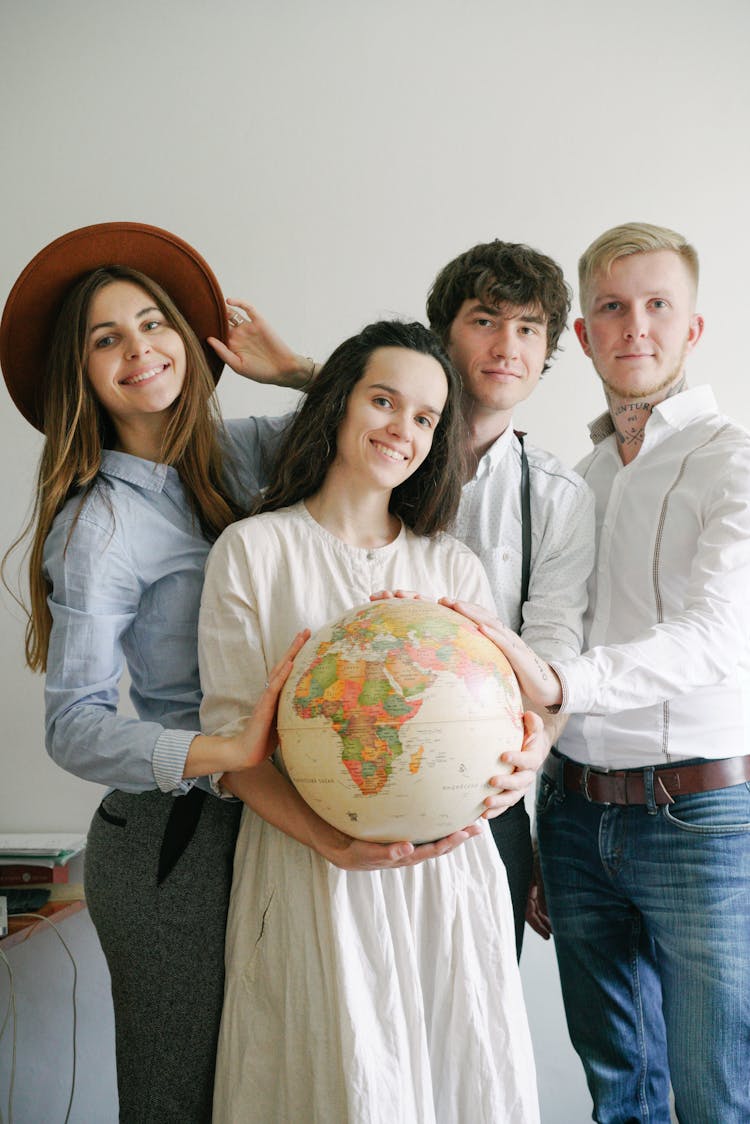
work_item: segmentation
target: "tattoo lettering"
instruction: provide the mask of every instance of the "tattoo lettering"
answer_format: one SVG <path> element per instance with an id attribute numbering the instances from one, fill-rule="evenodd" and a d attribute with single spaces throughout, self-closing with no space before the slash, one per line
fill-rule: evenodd
<path id="1" fill-rule="evenodd" d="M 645 432 L 645 427 L 653 408 L 651 403 L 646 400 L 622 403 L 610 408 L 618 442 L 623 446 L 640 447 L 643 443 Z"/>
<path id="2" fill-rule="evenodd" d="M 649 413 L 653 410 L 652 404 L 647 401 L 643 401 L 641 402 L 633 402 L 623 403 L 614 410 L 613 417 L 616 417 L 625 413 L 633 411 L 645 411 Z"/>

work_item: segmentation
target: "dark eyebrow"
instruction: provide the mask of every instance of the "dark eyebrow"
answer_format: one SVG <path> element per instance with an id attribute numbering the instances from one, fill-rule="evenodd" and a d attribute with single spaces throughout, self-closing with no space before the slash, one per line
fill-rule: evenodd
<path id="1" fill-rule="evenodd" d="M 495 306 L 489 306 L 480 302 L 470 307 L 469 314 L 483 313 L 491 317 L 516 318 L 526 323 L 542 325 L 546 325 L 547 319 L 544 315 L 528 312 L 522 312 L 516 316 L 512 317 L 506 317 L 501 307 Z"/>
<path id="2" fill-rule="evenodd" d="M 489 316 L 496 316 L 500 315 L 500 309 L 496 307 L 486 305 L 480 302 L 467 309 L 469 314 L 483 313 Z"/>
<path id="3" fill-rule="evenodd" d="M 369 390 L 380 389 L 395 397 L 403 397 L 402 393 L 397 389 L 386 384 L 378 383 L 374 383 L 369 386 Z M 420 412 L 430 413 L 437 417 L 441 417 L 442 411 L 432 406 L 425 405 L 421 408 Z"/>
<path id="4" fill-rule="evenodd" d="M 136 313 L 136 320 L 148 314 L 156 312 L 161 315 L 161 310 L 154 306 L 149 306 Z M 90 334 L 97 330 L 104 328 L 112 328 L 116 326 L 116 322 L 112 321 L 107 322 L 102 322 L 94 325 L 90 328 L 89 333 Z"/>

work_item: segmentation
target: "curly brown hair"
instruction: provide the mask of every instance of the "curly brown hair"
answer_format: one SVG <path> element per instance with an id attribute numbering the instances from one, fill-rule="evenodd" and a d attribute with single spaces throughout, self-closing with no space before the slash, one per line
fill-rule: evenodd
<path id="1" fill-rule="evenodd" d="M 546 321 L 548 361 L 557 349 L 571 308 L 572 292 L 564 278 L 562 270 L 552 259 L 525 245 L 495 240 L 476 245 L 451 261 L 437 275 L 428 296 L 427 313 L 430 325 L 446 346 L 449 342 L 451 327 L 464 300 L 476 298 L 492 308 L 510 305 L 525 309 L 541 309 Z"/>
<path id="2" fill-rule="evenodd" d="M 465 430 L 460 407 L 461 385 L 458 375 L 436 336 L 420 323 L 406 323 L 396 320 L 375 322 L 338 346 L 317 375 L 279 450 L 270 477 L 273 482 L 258 502 L 256 512 L 278 510 L 315 494 L 322 485 L 337 450 L 337 432 L 345 415 L 349 394 L 365 373 L 369 359 L 379 348 L 400 347 L 433 357 L 442 367 L 448 383 L 448 393 L 428 456 L 411 476 L 392 491 L 389 510 L 418 534 L 431 535 L 446 529 L 452 522 L 457 509 L 464 477 Z"/>

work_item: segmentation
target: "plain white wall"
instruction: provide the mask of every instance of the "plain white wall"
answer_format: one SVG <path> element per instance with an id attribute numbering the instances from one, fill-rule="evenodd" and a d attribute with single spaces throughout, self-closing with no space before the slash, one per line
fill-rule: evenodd
<path id="1" fill-rule="evenodd" d="M 490 237 L 529 242 L 559 260 L 573 283 L 578 254 L 605 226 L 637 218 L 673 226 L 695 241 L 702 258 L 701 300 L 708 328 L 690 367 L 692 382 L 711 381 L 726 411 L 750 425 L 750 393 L 745 359 L 750 239 L 747 220 L 750 8 L 744 0 L 639 0 L 614 8 L 583 0 L 507 3 L 502 0 L 316 0 L 234 0 L 104 3 L 99 0 L 0 0 L 1 300 L 30 257 L 53 237 L 81 225 L 111 219 L 140 220 L 168 227 L 192 242 L 211 262 L 227 293 L 251 298 L 299 349 L 322 358 L 339 340 L 379 314 L 423 315 L 425 293 L 434 274 L 453 254 Z M 23 617 L 3 590 L 0 614 L 0 669 L 4 722 L 0 792 L 0 823 L 4 829 L 85 829 L 99 793 L 55 768 L 43 751 L 41 682 L 22 668 Z M 587 449 L 585 422 L 603 407 L 596 380 L 570 332 L 561 356 L 518 420 L 537 442 L 573 464 Z M 530 936 L 525 973 L 543 1085 L 550 1087 L 544 1119 L 569 1124 L 587 1114 L 567 1107 L 561 1086 L 580 1080 L 566 1053 L 550 950 Z M 24 520 L 41 442 L 0 389 L 0 543 L 7 546 Z M 294 398 L 286 392 L 249 387 L 228 372 L 219 391 L 227 415 L 282 411 Z"/>

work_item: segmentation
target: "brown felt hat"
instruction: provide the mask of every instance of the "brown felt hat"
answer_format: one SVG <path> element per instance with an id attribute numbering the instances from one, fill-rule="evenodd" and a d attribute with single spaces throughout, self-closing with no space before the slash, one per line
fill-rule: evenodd
<path id="1" fill-rule="evenodd" d="M 205 260 L 189 244 L 166 230 L 135 222 L 110 222 L 80 228 L 58 238 L 39 252 L 25 268 L 15 283 L 6 302 L 0 326 L 0 366 L 10 394 L 21 413 L 38 429 L 43 429 L 40 387 L 46 368 L 47 355 L 60 306 L 68 290 L 84 275 L 102 266 L 119 265 L 135 268 L 155 281 L 167 292 L 188 322 L 203 346 L 214 380 L 218 381 L 224 363 L 205 341 L 210 335 L 226 341 L 227 329 L 226 306 L 219 284 Z"/>

